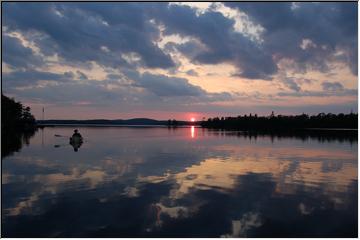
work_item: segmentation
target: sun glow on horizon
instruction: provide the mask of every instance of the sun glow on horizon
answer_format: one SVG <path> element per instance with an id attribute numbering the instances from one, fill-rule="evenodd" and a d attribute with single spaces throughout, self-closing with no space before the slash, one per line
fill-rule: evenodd
<path id="1" fill-rule="evenodd" d="M 191 120 L 191 122 L 195 122 L 195 118 L 193 117 L 189 120 Z"/>

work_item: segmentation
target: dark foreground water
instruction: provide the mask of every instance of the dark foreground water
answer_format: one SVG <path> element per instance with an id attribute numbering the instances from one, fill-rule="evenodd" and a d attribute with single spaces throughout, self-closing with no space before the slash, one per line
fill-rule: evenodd
<path id="1" fill-rule="evenodd" d="M 71 135 L 73 129 L 57 127 L 39 130 L 21 150 L 2 159 L 2 236 L 9 237 L 144 237 L 148 236 L 189 237 L 351 237 L 357 237 L 358 188 L 357 141 L 327 137 L 295 137 L 251 136 L 234 132 L 211 131 L 199 128 L 180 128 L 176 129 L 160 128 L 79 128 L 85 140 L 76 153 L 66 137 L 55 137 L 54 135 Z"/>

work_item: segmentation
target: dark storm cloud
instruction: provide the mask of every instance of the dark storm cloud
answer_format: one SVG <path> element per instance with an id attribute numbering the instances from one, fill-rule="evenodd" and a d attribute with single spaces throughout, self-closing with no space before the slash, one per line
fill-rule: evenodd
<path id="1" fill-rule="evenodd" d="M 44 63 L 43 62 L 41 58 L 35 55 L 32 49 L 24 46 L 18 38 L 5 35 L 2 37 L 3 51 L 3 61 L 13 67 L 18 68 L 22 68 L 40 65 Z"/>
<path id="2" fill-rule="evenodd" d="M 19 30 L 37 44 L 45 55 L 57 54 L 69 62 L 78 62 L 95 61 L 101 65 L 114 68 L 144 66 L 151 68 L 170 68 L 175 66 L 175 62 L 154 43 L 160 39 L 160 32 L 157 24 L 162 24 L 165 28 L 164 34 L 177 34 L 195 39 L 187 43 L 167 47 L 176 48 L 195 63 L 204 64 L 230 63 L 238 69 L 234 75 L 252 79 L 270 79 L 277 71 L 277 62 L 283 58 L 295 60 L 301 69 L 312 68 L 323 71 L 328 71 L 327 61 L 338 49 L 344 52 L 342 59 L 351 69 L 353 73 L 357 74 L 357 11 L 355 3 L 300 3 L 295 9 L 293 3 L 225 3 L 228 7 L 236 8 L 245 13 L 255 22 L 260 24 L 265 30 L 261 36 L 263 43 L 256 43 L 247 36 L 234 30 L 234 20 L 228 18 L 218 12 L 208 11 L 202 14 L 197 14 L 195 9 L 187 6 L 171 5 L 163 3 L 4 3 L 4 25 L 10 30 Z M 136 62 L 128 62 L 122 55 L 136 53 L 141 58 Z M 313 45 L 305 44 L 309 39 Z"/>
<path id="3" fill-rule="evenodd" d="M 75 75 L 71 72 L 66 72 L 62 74 L 41 71 L 31 70 L 18 70 L 20 71 L 15 71 L 8 73 L 3 73 L 2 78 L 3 76 L 3 83 L 5 87 L 10 87 L 31 86 L 36 85 L 38 82 L 43 80 L 56 82 L 60 84 L 66 82 L 67 82 L 73 79 Z"/>
<path id="4" fill-rule="evenodd" d="M 325 72 L 329 69 L 328 60 L 333 60 L 347 64 L 355 75 L 357 72 L 357 12 L 356 3 L 300 3 L 296 9 L 289 3 L 224 3 L 232 8 L 236 8 L 248 15 L 250 19 L 264 28 L 264 32 L 260 36 L 262 42 L 255 41 L 245 34 L 234 31 L 235 20 L 226 17 L 214 8 L 198 15 L 195 8 L 164 3 L 24 3 L 13 3 L 7 2 L 3 5 L 3 53 L 4 61 L 16 70 L 12 72 L 3 74 L 3 85 L 6 92 L 11 91 L 19 96 L 41 99 L 45 102 L 58 103 L 77 101 L 87 101 L 93 104 L 107 104 L 112 107 L 119 103 L 123 107 L 143 105 L 143 109 L 165 110 L 186 109 L 191 104 L 193 109 L 215 109 L 212 102 L 240 99 L 233 93 L 211 93 L 200 87 L 190 83 L 187 79 L 151 73 L 147 68 L 157 68 L 166 69 L 168 74 L 181 72 L 179 59 L 172 59 L 170 53 L 177 51 L 196 64 L 210 64 L 229 63 L 237 69 L 234 75 L 250 79 L 258 79 L 271 80 L 278 71 L 278 62 L 283 59 L 290 59 L 297 63 L 300 70 L 317 69 Z M 295 79 L 288 79 L 281 82 L 293 91 L 279 93 L 279 96 L 334 96 L 356 95 L 358 90 L 345 88 L 334 83 L 323 83 L 323 92 L 302 91 L 302 82 Z M 86 66 L 91 71 L 91 61 L 96 62 L 107 75 L 107 79 L 94 79 L 84 68 L 77 70 L 77 66 Z M 163 49 L 157 45 L 163 35 L 175 34 L 186 38 L 187 42 L 168 42 Z M 46 65 L 51 63 L 55 70 L 56 65 L 75 68 L 74 72 L 60 73 L 48 72 Z M 32 49 L 23 45 L 17 35 L 10 35 L 14 31 L 41 50 L 39 54 Z M 49 85 L 38 86 L 40 80 L 51 81 Z M 196 77 L 196 72 L 190 69 L 186 74 Z M 144 74 L 139 74 L 139 68 L 143 68 Z M 244 100 L 257 98 L 244 96 Z M 15 88 L 27 86 L 26 89 Z M 222 106 L 216 110 L 221 111 Z"/>
<path id="5" fill-rule="evenodd" d="M 340 91 L 344 89 L 343 85 L 341 83 L 337 82 L 324 82 L 323 81 L 322 86 L 325 91 Z"/>
<path id="6" fill-rule="evenodd" d="M 79 79 L 83 80 L 87 80 L 88 78 L 88 76 L 84 73 L 80 71 L 75 72 L 78 74 L 79 78 Z"/>
<path id="7" fill-rule="evenodd" d="M 200 64 L 215 64 L 227 62 L 235 65 L 238 69 L 238 75 L 247 78 L 254 79 L 258 78 L 263 79 L 270 79 L 272 74 L 276 73 L 277 67 L 271 56 L 258 45 L 253 42 L 246 36 L 233 30 L 234 20 L 227 18 L 219 12 L 213 12 L 209 11 L 197 16 L 195 9 L 186 6 L 170 5 L 166 11 L 157 8 L 153 11 L 156 13 L 156 20 L 165 25 L 165 34 L 178 34 L 182 36 L 189 36 L 198 40 L 205 45 L 206 50 L 198 52 L 194 54 L 193 49 L 198 49 L 196 41 L 180 45 L 178 50 L 184 53 L 185 56 L 191 57 L 194 62 Z"/>
<path id="8" fill-rule="evenodd" d="M 116 92 L 107 90 L 105 87 L 97 83 L 92 83 L 81 81 L 71 81 L 56 85 L 47 85 L 43 87 L 39 86 L 20 90 L 16 89 L 9 89 L 8 93 L 13 93 L 18 94 L 23 97 L 29 99 L 35 99 L 43 101 L 49 104 L 66 104 L 75 105 L 79 102 L 86 102 L 90 103 L 94 106 L 98 106 L 103 104 L 107 104 L 110 102 L 117 101 L 118 104 L 122 102 L 122 98 L 123 92 Z"/>
<path id="9" fill-rule="evenodd" d="M 47 54 L 53 54 L 57 53 L 62 57 L 70 61 L 96 61 L 100 64 L 108 66 L 118 67 L 126 64 L 125 60 L 121 58 L 121 54 L 134 52 L 140 55 L 143 65 L 152 68 L 168 68 L 174 65 L 173 60 L 154 44 L 152 41 L 159 37 L 159 30 L 145 18 L 143 10 L 144 6 L 124 3 L 112 4 L 103 4 L 99 6 L 95 3 L 87 3 L 75 4 L 71 3 L 61 4 L 37 3 L 4 3 L 4 25 L 11 30 L 19 30 L 27 34 L 34 32 L 41 34 L 41 38 L 35 40 L 39 45 L 45 49 Z"/>
<path id="10" fill-rule="evenodd" d="M 241 3 L 227 2 L 225 5 L 239 10 L 245 13 L 255 22 L 264 27 L 265 31 L 262 36 L 264 40 L 264 50 L 273 53 L 278 59 L 287 58 L 295 60 L 299 66 L 305 69 L 309 67 L 317 70 L 328 71 L 326 60 L 333 56 L 337 50 L 341 50 L 345 52 L 344 61 L 350 68 L 353 74 L 357 76 L 357 18 L 358 16 L 356 3 L 295 3 L 255 3 Z M 311 48 L 301 47 L 304 39 L 308 39 L 313 43 Z"/>
<path id="11" fill-rule="evenodd" d="M 172 42 L 170 42 L 165 45 L 165 50 L 170 51 L 178 51 L 188 58 L 191 59 L 195 59 L 195 57 L 205 50 L 203 44 L 202 46 L 201 42 L 194 40 L 179 44 Z"/>
<path id="12" fill-rule="evenodd" d="M 124 71 L 124 75 L 114 74 L 108 74 L 107 79 L 99 81 L 94 79 L 85 81 L 82 79 L 74 82 L 74 78 L 79 76 L 79 71 L 75 74 L 72 72 L 66 72 L 62 74 L 56 74 L 47 72 L 31 71 L 22 71 L 3 74 L 6 93 L 14 94 L 22 96 L 23 98 L 40 100 L 50 104 L 77 104 L 83 102 L 92 106 L 120 107 L 127 109 L 143 107 L 146 109 L 151 109 L 156 110 L 157 108 L 169 110 L 176 109 L 181 109 L 189 104 L 206 104 L 219 101 L 227 101 L 232 99 L 232 95 L 226 92 L 216 93 L 209 93 L 200 87 L 190 84 L 186 78 L 168 77 L 163 75 L 151 74 L 147 72 L 140 74 L 135 71 Z M 40 80 L 54 81 L 58 84 L 36 85 Z M 16 87 L 28 87 L 22 90 Z M 110 85 L 116 88 L 109 88 Z M 143 90 L 139 92 L 139 88 Z"/>
<path id="13" fill-rule="evenodd" d="M 206 91 L 199 87 L 191 84 L 190 84 L 186 78 L 169 77 L 162 75 L 156 75 L 148 73 L 140 74 L 134 72 L 128 75 L 134 80 L 134 86 L 143 88 L 159 96 L 198 96 L 205 95 Z"/>
<path id="14" fill-rule="evenodd" d="M 298 92 L 302 89 L 301 88 L 297 82 L 292 78 L 285 78 L 287 79 L 283 79 L 285 80 L 283 81 L 286 86 L 292 90 L 294 90 L 294 91 Z"/>
<path id="15" fill-rule="evenodd" d="M 124 73 L 132 82 L 132 87 L 140 87 L 157 96 L 163 98 L 175 97 L 176 99 L 172 102 L 176 104 L 193 102 L 194 103 L 203 103 L 219 101 L 227 101 L 232 99 L 232 94 L 227 92 L 213 93 L 208 92 L 202 88 L 198 86 L 191 84 L 188 80 L 184 78 L 174 77 L 164 76 L 166 75 L 152 74 L 148 72 L 141 74 L 134 71 L 125 71 Z M 121 78 L 119 75 L 119 79 Z"/>

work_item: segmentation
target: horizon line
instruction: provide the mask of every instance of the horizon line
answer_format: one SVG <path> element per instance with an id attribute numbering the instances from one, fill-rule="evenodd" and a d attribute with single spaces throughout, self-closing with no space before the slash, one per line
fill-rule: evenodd
<path id="1" fill-rule="evenodd" d="M 108 121 L 125 120 L 123 121 L 130 120 L 143 119 L 159 121 L 163 121 L 174 120 L 178 121 L 191 122 L 191 120 L 186 120 L 173 118 L 163 119 L 158 119 L 146 117 L 136 117 L 132 118 L 126 118 L 128 119 L 120 118 L 110 119 L 106 118 L 102 118 L 82 119 L 36 119 L 36 121 L 84 121 L 103 120 Z M 356 112 L 351 111 L 350 113 L 335 113 L 327 112 L 329 113 L 321 112 L 320 112 L 316 114 L 309 114 L 305 113 L 299 114 L 274 114 L 274 116 L 297 116 L 305 114 L 305 115 L 312 116 L 316 116 L 323 113 L 326 115 L 329 114 L 339 115 L 340 114 L 358 114 L 357 110 Z M 225 115 L 212 117 L 207 117 L 204 119 L 214 118 L 219 117 L 217 118 L 228 117 L 235 117 L 249 115 L 253 116 L 257 115 L 257 117 L 264 117 L 271 116 L 271 114 L 267 115 L 259 115 L 255 113 L 251 113 L 247 114 L 228 116 Z M 194 121 L 197 122 L 202 121 L 203 118 Z"/>

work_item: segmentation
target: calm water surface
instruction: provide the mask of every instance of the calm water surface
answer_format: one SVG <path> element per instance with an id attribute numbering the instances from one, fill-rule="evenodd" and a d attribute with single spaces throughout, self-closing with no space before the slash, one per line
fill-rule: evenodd
<path id="1" fill-rule="evenodd" d="M 71 136 L 73 128 L 57 127 L 40 130 L 21 151 L 2 159 L 2 234 L 8 237 L 136 237 L 156 236 L 179 237 L 267 237 L 338 236 L 357 237 L 357 183 L 357 142 L 336 139 L 321 141 L 315 138 L 302 139 L 296 138 L 275 138 L 268 136 L 249 137 L 241 133 L 212 131 L 199 128 L 127 128 L 123 127 L 91 128 L 79 128 L 85 140 L 76 153 L 66 137 L 54 137 L 55 134 Z"/>

